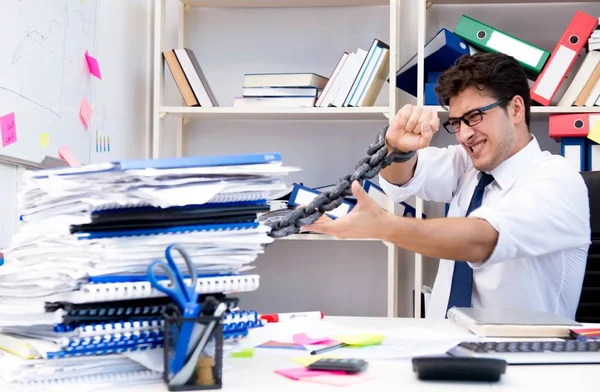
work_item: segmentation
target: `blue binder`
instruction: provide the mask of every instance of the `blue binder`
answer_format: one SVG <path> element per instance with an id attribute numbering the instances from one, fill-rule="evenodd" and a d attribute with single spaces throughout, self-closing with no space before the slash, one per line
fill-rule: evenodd
<path id="1" fill-rule="evenodd" d="M 460 56 L 471 53 L 470 45 L 465 41 L 447 29 L 443 28 L 426 44 L 424 51 L 424 69 L 425 75 L 431 72 L 440 72 L 445 70 L 452 66 Z M 397 87 L 416 97 L 417 95 L 417 55 L 416 55 L 398 71 L 396 75 L 396 81 Z"/>
<path id="2" fill-rule="evenodd" d="M 404 210 L 402 216 L 405 217 L 416 217 L 416 208 L 405 202 L 402 201 L 398 203 L 403 206 Z M 365 180 L 363 187 L 368 195 L 370 187 L 384 194 L 385 193 L 382 188 L 373 182 L 369 180 Z M 422 218 L 424 219 L 426 218 L 426 214 L 422 213 Z"/>
<path id="3" fill-rule="evenodd" d="M 72 167 L 53 169 L 44 169 L 35 171 L 33 177 L 38 178 L 44 178 L 50 175 L 76 175 L 115 171 L 137 170 L 148 169 L 180 169 L 198 167 L 211 167 L 262 164 L 282 161 L 281 154 L 276 152 L 267 153 L 236 155 L 200 156 L 173 158 L 151 159 L 118 161 L 110 163 L 102 163 L 86 165 L 78 167 Z"/>
<path id="4" fill-rule="evenodd" d="M 586 153 L 587 157 L 586 168 L 587 171 L 600 171 L 600 145 L 597 143 L 589 139 L 586 139 Z"/>
<path id="5" fill-rule="evenodd" d="M 571 162 L 578 171 L 586 171 L 588 164 L 586 141 L 586 138 L 580 137 L 563 137 L 561 140 L 561 145 L 560 154 L 564 157 Z"/>

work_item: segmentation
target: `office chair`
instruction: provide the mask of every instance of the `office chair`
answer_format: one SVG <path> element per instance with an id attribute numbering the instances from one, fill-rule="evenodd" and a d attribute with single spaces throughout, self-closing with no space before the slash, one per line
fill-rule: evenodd
<path id="1" fill-rule="evenodd" d="M 576 313 L 576 320 L 580 322 L 600 323 L 600 171 L 590 171 L 588 172 L 581 172 L 588 189 L 590 208 L 591 242 L 588 254 L 586 269 L 581 295 Z"/>

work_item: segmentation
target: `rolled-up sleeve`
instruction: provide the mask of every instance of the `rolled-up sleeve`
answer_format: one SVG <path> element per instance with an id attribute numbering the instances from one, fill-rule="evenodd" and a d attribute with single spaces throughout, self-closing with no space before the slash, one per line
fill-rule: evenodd
<path id="1" fill-rule="evenodd" d="M 500 199 L 496 203 L 487 204 L 473 211 L 468 217 L 486 220 L 498 232 L 498 240 L 490 257 L 482 263 L 469 263 L 473 269 L 477 269 L 506 260 L 543 255 L 557 251 L 584 245 L 590 242 L 589 209 L 587 188 L 580 174 L 568 167 L 560 164 L 545 167 L 542 172 L 524 176 L 516 182 L 507 196 Z"/>
<path id="2" fill-rule="evenodd" d="M 379 183 L 384 192 L 392 199 L 399 202 L 407 199 L 412 196 L 417 196 L 427 201 L 442 202 L 446 203 L 450 202 L 457 188 L 459 180 L 472 163 L 464 150 L 460 145 L 443 148 L 429 147 L 418 151 L 417 162 L 413 178 L 405 184 L 400 186 L 387 181 L 383 176 L 379 175 Z"/>

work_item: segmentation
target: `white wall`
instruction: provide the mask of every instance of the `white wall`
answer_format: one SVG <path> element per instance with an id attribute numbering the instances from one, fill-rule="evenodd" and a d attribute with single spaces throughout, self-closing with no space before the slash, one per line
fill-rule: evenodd
<path id="1" fill-rule="evenodd" d="M 150 88 L 149 81 L 146 77 L 149 73 L 146 67 L 146 42 L 147 30 L 147 11 L 152 11 L 150 0 L 99 0 L 98 4 L 97 17 L 97 45 L 95 53 L 100 65 L 103 81 L 95 81 L 95 102 L 93 124 L 89 131 L 92 135 L 90 162 L 94 163 L 129 158 L 143 158 L 145 151 L 145 131 L 149 124 L 150 118 L 146 108 L 146 90 Z M 8 245 L 11 237 L 18 229 L 16 202 L 19 170 L 16 165 L 0 163 L 0 249 Z M 101 134 L 110 134 L 111 151 L 106 153 L 96 153 L 94 137 L 96 129 Z"/>

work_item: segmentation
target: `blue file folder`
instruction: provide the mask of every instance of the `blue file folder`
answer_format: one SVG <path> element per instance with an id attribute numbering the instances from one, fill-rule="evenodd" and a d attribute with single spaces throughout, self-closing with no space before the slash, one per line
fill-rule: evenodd
<path id="1" fill-rule="evenodd" d="M 86 165 L 78 167 L 70 167 L 54 169 L 44 169 L 35 171 L 34 178 L 44 178 L 50 175 L 77 175 L 103 172 L 150 169 L 181 169 L 197 167 L 206 167 L 229 166 L 247 165 L 262 164 L 282 161 L 281 154 L 276 152 L 239 155 L 197 156 L 174 158 L 150 159 L 118 161 L 109 163 L 102 163 Z"/>
<path id="2" fill-rule="evenodd" d="M 561 145 L 560 154 L 573 164 L 575 168 L 579 171 L 586 171 L 588 163 L 586 143 L 586 138 L 580 137 L 563 137 L 561 140 Z"/>
<path id="3" fill-rule="evenodd" d="M 587 171 L 600 171 L 600 145 L 589 139 L 587 139 L 586 142 L 586 153 L 587 157 L 586 168 Z"/>
<path id="4" fill-rule="evenodd" d="M 470 45 L 465 41 L 447 29 L 443 28 L 426 44 L 424 51 L 424 69 L 425 75 L 431 72 L 441 72 L 452 66 L 460 56 L 471 54 Z M 417 55 L 416 55 L 398 71 L 396 77 L 396 83 L 399 88 L 416 97 L 417 95 Z"/>

